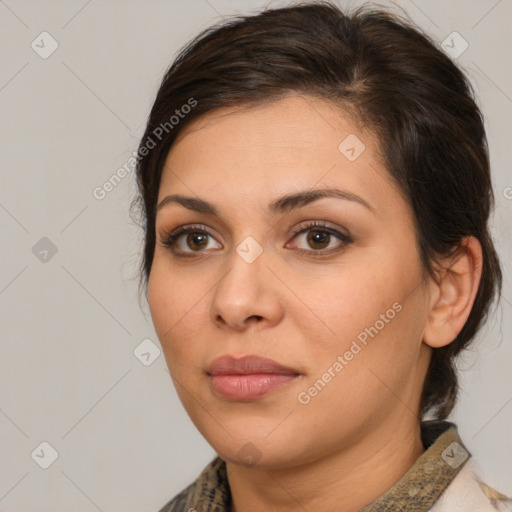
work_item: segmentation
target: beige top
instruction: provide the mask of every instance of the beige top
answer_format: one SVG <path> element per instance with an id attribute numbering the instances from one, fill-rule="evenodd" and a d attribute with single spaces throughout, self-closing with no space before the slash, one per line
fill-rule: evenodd
<path id="1" fill-rule="evenodd" d="M 421 424 L 422 441 L 426 450 L 406 473 L 392 487 L 376 500 L 364 507 L 360 512 L 493 512 L 512 509 L 512 500 L 484 484 L 475 473 L 475 463 L 459 437 L 456 425 L 445 421 L 426 421 Z M 217 456 L 203 471 L 197 479 L 162 508 L 159 512 L 230 512 L 231 497 L 226 472 L 226 463 Z"/>

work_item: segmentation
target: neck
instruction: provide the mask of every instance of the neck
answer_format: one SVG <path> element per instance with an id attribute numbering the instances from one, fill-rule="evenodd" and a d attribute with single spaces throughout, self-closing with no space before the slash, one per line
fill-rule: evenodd
<path id="1" fill-rule="evenodd" d="M 420 425 L 416 418 L 407 418 L 410 423 L 402 422 L 403 427 L 381 425 L 357 444 L 334 452 L 325 457 L 317 459 L 312 462 L 287 468 L 266 468 L 238 466 L 228 462 L 226 466 L 232 498 L 231 512 L 254 512 L 264 510 L 287 512 L 307 510 L 342 510 L 346 512 L 357 512 L 383 494 L 399 480 L 424 451 L 420 435 Z"/>

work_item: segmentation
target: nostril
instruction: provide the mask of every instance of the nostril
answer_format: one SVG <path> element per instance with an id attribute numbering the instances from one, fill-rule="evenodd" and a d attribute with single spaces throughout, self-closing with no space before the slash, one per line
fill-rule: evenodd
<path id="1" fill-rule="evenodd" d="M 248 317 L 240 324 L 239 328 L 242 329 L 249 323 L 252 322 L 259 322 L 263 320 L 263 316 L 259 315 L 252 315 Z M 221 314 L 217 314 L 215 318 L 216 318 L 216 322 L 222 325 L 226 325 L 230 324 Z"/>

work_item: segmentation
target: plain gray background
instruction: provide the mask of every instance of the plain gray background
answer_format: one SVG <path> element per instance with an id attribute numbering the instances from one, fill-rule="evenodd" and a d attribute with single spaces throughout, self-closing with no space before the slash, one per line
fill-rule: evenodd
<path id="1" fill-rule="evenodd" d="M 0 368 L 0 512 L 26 512 L 155 511 L 194 479 L 215 453 L 197 432 L 178 401 L 146 308 L 139 309 L 136 278 L 141 234 L 127 214 L 134 191 L 132 172 L 100 201 L 92 193 L 124 165 L 135 150 L 160 80 L 179 48 L 210 23 L 235 13 L 254 13 L 265 5 L 280 6 L 290 2 L 210 0 L 166 1 L 77 0 L 70 1 L 0 0 L 2 68 L 0 74 L 1 158 L 0 218 L 2 238 L 0 297 L 2 342 Z M 511 134 L 512 93 L 510 64 L 512 1 L 446 1 L 404 0 L 397 3 L 440 44 L 456 30 L 469 45 L 456 59 L 471 79 L 486 119 L 497 205 L 492 228 L 505 270 L 503 302 L 471 351 L 460 361 L 462 393 L 453 417 L 468 448 L 479 461 L 485 481 L 512 496 L 512 417 L 511 360 L 510 221 L 512 217 Z M 455 38 L 454 48 L 461 51 L 463 42 Z M 338 2 L 353 7 L 362 2 Z"/>

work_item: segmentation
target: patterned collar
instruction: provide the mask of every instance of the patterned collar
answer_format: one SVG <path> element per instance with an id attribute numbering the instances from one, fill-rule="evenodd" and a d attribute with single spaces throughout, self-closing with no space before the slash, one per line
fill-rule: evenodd
<path id="1" fill-rule="evenodd" d="M 421 423 L 421 435 L 423 444 L 426 450 L 396 484 L 376 500 L 364 508 L 359 512 L 426 512 L 433 506 L 441 494 L 452 481 L 471 455 L 460 440 L 456 425 L 445 421 L 432 420 Z M 190 485 L 160 510 L 160 512 L 173 512 L 193 510 L 197 512 L 229 512 L 231 499 L 226 470 L 226 463 L 217 456 L 203 471 L 195 482 Z"/>

